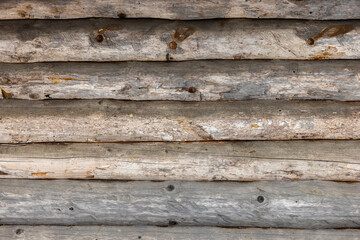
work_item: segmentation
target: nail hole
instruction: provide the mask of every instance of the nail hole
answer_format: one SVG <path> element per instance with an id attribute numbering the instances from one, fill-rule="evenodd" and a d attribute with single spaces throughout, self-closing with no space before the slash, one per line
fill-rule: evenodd
<path id="1" fill-rule="evenodd" d="M 194 93 L 198 90 L 194 87 L 189 87 L 188 90 L 189 93 Z"/>
<path id="2" fill-rule="evenodd" d="M 14 232 L 18 235 L 19 235 L 23 233 L 25 231 L 22 229 L 18 229 Z"/>
<path id="3" fill-rule="evenodd" d="M 308 44 L 310 45 L 314 45 L 314 41 L 315 42 L 313 38 L 309 38 L 307 41 Z"/>
<path id="4" fill-rule="evenodd" d="M 139 236 L 138 235 L 138 239 L 141 239 L 143 237 Z"/>
<path id="5" fill-rule="evenodd" d="M 168 224 L 171 226 L 174 226 L 178 224 L 176 221 L 172 220 L 170 220 Z"/>
<path id="6" fill-rule="evenodd" d="M 176 188 L 172 185 L 168 185 L 166 189 L 169 191 L 172 191 Z"/>
<path id="7" fill-rule="evenodd" d="M 124 13 L 119 13 L 118 16 L 120 18 L 126 18 L 128 16 Z"/>
<path id="8" fill-rule="evenodd" d="M 265 200 L 263 196 L 258 196 L 257 199 L 258 202 L 261 203 L 265 201 L 263 200 Z"/>
<path id="9" fill-rule="evenodd" d="M 70 207 L 69 210 L 72 211 L 75 209 L 72 207 Z"/>
<path id="10" fill-rule="evenodd" d="M 104 40 L 104 36 L 100 34 L 96 36 L 96 39 L 98 42 L 102 42 Z"/>
<path id="11" fill-rule="evenodd" d="M 167 53 L 166 58 L 167 61 L 172 61 L 173 60 L 173 56 L 172 58 L 169 53 Z"/>
<path id="12" fill-rule="evenodd" d="M 279 109 L 279 113 L 280 112 L 283 110 Z"/>

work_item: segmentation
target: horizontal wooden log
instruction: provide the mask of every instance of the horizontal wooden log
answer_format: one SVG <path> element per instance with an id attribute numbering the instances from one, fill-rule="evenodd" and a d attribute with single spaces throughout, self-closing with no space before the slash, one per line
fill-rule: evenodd
<path id="1" fill-rule="evenodd" d="M 96 99 L 105 98 L 129 100 L 166 100 L 199 101 L 260 99 L 308 99 L 354 101 L 360 101 L 360 62 L 356 60 L 328 60 L 312 62 L 308 61 L 264 61 L 260 60 L 248 61 L 239 61 L 221 60 L 219 61 L 172 62 L 171 63 L 135 62 L 103 63 L 55 63 L 13 64 L 0 64 L 0 88 L 7 93 L 7 98 L 28 99 L 60 99 Z"/>
<path id="2" fill-rule="evenodd" d="M 0 37 L 0 62 L 16 63 L 29 62 L 72 61 L 173 61 L 209 59 L 337 59 L 360 59 L 360 27 L 360 20 L 348 21 L 312 21 L 280 20 L 247 20 L 241 19 L 223 20 L 189 21 L 149 20 L 148 19 L 126 20 L 102 19 L 92 20 L 36 20 L 0 21 L 0 31 L 4 33 Z"/>
<path id="3" fill-rule="evenodd" d="M 139 1 L 125 0 L 120 1 L 114 0 L 63 0 L 60 2 L 55 1 L 31 0 L 16 0 L 6 1 L 2 0 L 0 3 L 0 19 L 58 19 L 81 18 L 97 17 L 114 18 L 145 18 L 188 19 L 233 18 L 285 18 L 308 19 L 360 19 L 360 3 L 356 0 L 348 0 L 344 1 L 334 0 L 319 0 L 315 1 L 305 0 L 300 1 L 292 0 L 268 0 L 264 1 L 250 0 L 199 1 L 195 0 L 186 1 L 166 0 Z"/>
<path id="4" fill-rule="evenodd" d="M 245 228 L 241 229 L 233 228 L 205 227 L 170 227 L 132 226 L 64 226 L 29 226 L 25 225 L 5 226 L 0 226 L 0 238 L 5 239 L 11 239 L 20 238 L 26 240 L 31 240 L 35 239 L 44 240 L 48 239 L 79 240 L 97 239 L 106 240 L 120 239 L 127 240 L 141 239 L 164 240 L 172 239 L 183 240 L 230 240 L 234 239 L 271 240 L 286 240 L 290 239 L 297 240 L 335 240 L 344 239 L 355 240 L 360 239 L 360 230 L 356 229 L 336 230 L 327 229 L 313 230 L 287 229 L 275 229 Z"/>
<path id="5" fill-rule="evenodd" d="M 182 143 L 164 143 L 70 144 L 42 144 L 10 145 L 4 144 L 0 145 L 0 178 L 22 178 L 45 179 L 63 178 L 82 179 L 86 178 L 101 179 L 136 180 L 169 180 L 202 181 L 225 180 L 238 181 L 277 180 L 310 180 L 360 181 L 360 141 L 242 141 L 240 142 L 224 142 Z"/>
<path id="6" fill-rule="evenodd" d="M 236 183 L 232 182 L 138 182 L 55 180 L 15 180 L 1 179 L 0 183 L 1 201 L 0 211 L 1 217 L 0 224 L 17 224 L 92 225 L 104 224 L 117 225 L 156 225 L 165 226 L 169 225 L 214 226 L 271 227 L 288 228 L 358 228 L 360 224 L 360 190 L 360 183 L 347 183 L 318 181 L 270 182 Z"/>
<path id="7" fill-rule="evenodd" d="M 1 100 L 0 105 L 0 128 L 1 132 L 0 143 L 55 142 L 108 142 L 131 141 L 196 141 L 219 140 L 279 140 L 302 139 L 360 139 L 360 102 L 304 101 L 292 101 L 258 100 L 231 102 L 182 102 L 160 101 L 141 102 L 106 100 L 62 100 L 40 101 L 12 100 Z"/>

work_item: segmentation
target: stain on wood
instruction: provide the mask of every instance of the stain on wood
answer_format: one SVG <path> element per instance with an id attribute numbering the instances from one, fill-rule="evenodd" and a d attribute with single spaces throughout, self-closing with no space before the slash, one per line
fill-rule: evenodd
<path id="1" fill-rule="evenodd" d="M 186 39 L 192 35 L 193 33 L 194 35 L 195 30 L 191 27 L 178 27 L 175 32 L 173 36 L 174 39 L 180 42 L 184 41 Z"/>
<path id="2" fill-rule="evenodd" d="M 307 41 L 309 45 L 314 45 L 317 40 L 321 38 L 328 37 L 335 37 L 341 35 L 343 35 L 355 29 L 354 28 L 354 27 L 350 25 L 345 25 L 341 26 L 331 26 L 327 27 L 313 37 L 308 39 Z"/>
<path id="3" fill-rule="evenodd" d="M 13 95 L 12 94 L 7 92 L 3 89 L 1 87 L 1 92 L 4 99 L 11 99 Z"/>

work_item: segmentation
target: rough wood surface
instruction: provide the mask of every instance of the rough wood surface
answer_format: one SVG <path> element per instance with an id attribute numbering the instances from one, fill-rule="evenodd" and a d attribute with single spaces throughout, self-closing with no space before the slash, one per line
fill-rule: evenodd
<path id="1" fill-rule="evenodd" d="M 76 61 L 170 61 L 210 59 L 339 59 L 360 59 L 360 20 L 348 21 L 308 21 L 286 20 L 247 20 L 241 19 L 194 21 L 176 21 L 139 19 L 135 20 L 88 19 L 86 20 L 36 20 L 0 21 L 0 31 L 4 34 L 0 34 L 0 62 L 18 63 L 25 62 Z"/>
<path id="2" fill-rule="evenodd" d="M 0 224 L 40 224 L 73 225 L 105 224 L 116 225 L 165 225 L 220 226 L 277 227 L 282 228 L 360 228 L 360 183 L 347 183 L 318 181 L 270 182 L 237 183 L 233 182 L 149 182 L 143 181 L 129 182 L 82 180 L 15 180 L 1 179 L 0 183 L 1 201 L 0 211 L 1 217 Z"/>
<path id="3" fill-rule="evenodd" d="M 70 178 L 83 178 L 130 180 L 173 180 L 196 181 L 228 180 L 233 181 L 278 180 L 303 180 L 307 179 L 345 181 L 360 181 L 360 141 L 242 141 L 234 142 L 174 143 L 111 143 L 99 144 L 28 144 L 24 145 L 16 144 L 12 145 L 4 144 L 0 145 L 0 178 L 32 178 L 37 179 Z"/>
<path id="4" fill-rule="evenodd" d="M 141 62 L 98 63 L 44 63 L 22 64 L 0 64 L 0 86 L 11 98 L 26 99 L 47 99 L 49 95 L 54 99 L 95 99 L 105 98 L 129 100 L 170 100 L 193 101 L 264 99 L 326 99 L 348 101 L 360 101 L 360 62 L 355 60 L 293 61 L 264 61 L 260 60 L 244 61 L 218 60 L 218 61 L 174 62 L 165 63 Z"/>
<path id="5" fill-rule="evenodd" d="M 61 100 L 39 101 L 15 100 L 1 100 L 0 105 L 0 143 L 53 142 L 107 142 L 130 141 L 191 141 L 224 140 L 266 140 L 313 139 L 360 139 L 360 102 L 355 102 L 255 100 L 231 102 L 187 102 L 155 101 L 141 102 L 110 100 Z"/>
<path id="6" fill-rule="evenodd" d="M 356 0 L 318 0 L 314 1 L 308 0 L 267 0 L 263 1 L 255 0 L 231 0 L 209 1 L 187 0 L 188 1 L 166 0 L 138 1 L 128 0 L 67 0 L 55 1 L 33 0 L 2 0 L 0 3 L 0 19 L 14 19 L 41 18 L 50 19 L 85 18 L 94 17 L 119 18 L 155 18 L 178 19 L 197 19 L 220 18 L 285 18 L 320 19 L 360 19 L 360 3 Z"/>
<path id="7" fill-rule="evenodd" d="M 174 239 L 179 240 L 232 240 L 236 239 L 241 240 L 290 240 L 356 240 L 360 239 L 360 230 L 355 229 L 337 230 L 332 230 L 328 229 L 324 230 L 269 229 L 253 228 L 245 228 L 241 229 L 233 228 L 205 227 L 167 227 L 135 226 L 133 227 L 125 226 L 38 226 L 17 225 L 13 226 L 0 226 L 0 239 L 18 239 L 31 240 L 35 239 L 44 240 L 48 239 L 51 240 L 55 239 L 72 240 L 87 240 L 91 239 L 108 240 L 116 239 L 131 240 L 139 239 L 164 240 Z"/>

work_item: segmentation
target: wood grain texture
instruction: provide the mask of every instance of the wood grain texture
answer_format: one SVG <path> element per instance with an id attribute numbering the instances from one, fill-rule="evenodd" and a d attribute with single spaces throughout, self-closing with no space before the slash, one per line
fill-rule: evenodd
<path id="1" fill-rule="evenodd" d="M 0 31 L 5 34 L 0 34 L 0 62 L 16 63 L 29 62 L 72 61 L 173 61 L 211 59 L 311 59 L 360 59 L 360 20 L 348 21 L 308 21 L 286 20 L 247 20 L 241 19 L 194 21 L 177 21 L 138 19 L 136 20 L 89 19 L 85 20 L 34 20 L 0 21 Z M 311 37 L 313 42 L 309 41 Z"/>
<path id="2" fill-rule="evenodd" d="M 90 239 L 109 240 L 117 239 L 130 240 L 140 239 L 147 240 L 167 240 L 171 239 L 182 240 L 231 240 L 235 239 L 242 240 L 247 240 L 249 239 L 256 240 L 336 240 L 343 239 L 356 240 L 360 239 L 360 230 L 353 229 L 339 230 L 324 229 L 318 230 L 275 229 L 247 228 L 243 229 L 210 227 L 167 227 L 135 226 L 133 227 L 125 226 L 38 226 L 17 225 L 13 226 L 0 226 L 0 239 L 19 239 L 30 240 L 34 239 L 45 240 L 59 239 L 68 240 L 86 240 Z"/>
<path id="3" fill-rule="evenodd" d="M 189 0 L 185 1 L 167 0 L 138 1 L 128 0 L 69 0 L 55 1 L 33 0 L 2 0 L 0 3 L 0 19 L 23 19 L 32 18 L 59 19 L 97 17 L 116 18 L 120 17 L 139 18 L 191 19 L 226 18 L 284 18 L 323 19 L 360 19 L 360 5 L 358 0 L 318 0 L 314 1 L 306 0 L 267 0 L 263 1 L 253 0 L 231 0 L 209 1 Z"/>
<path id="4" fill-rule="evenodd" d="M 360 139 L 360 102 L 306 101 L 290 101 L 258 100 L 231 102 L 183 102 L 161 101 L 140 102 L 109 100 L 62 100 L 40 101 L 12 100 L 1 100 L 0 105 L 0 132 L 0 143 L 53 142 L 102 142 L 137 141 L 197 141 L 220 140 L 278 140 L 301 139 Z"/>
<path id="5" fill-rule="evenodd" d="M 289 180 L 310 180 L 360 181 L 360 141 L 241 141 L 234 142 L 172 143 L 164 143 L 70 144 L 16 144 L 12 145 L 4 144 L 0 145 L 0 178 L 27 178 L 40 179 L 67 178 L 78 179 L 91 178 L 96 179 L 139 180 L 226 181 Z"/>
<path id="6" fill-rule="evenodd" d="M 259 99 L 308 99 L 354 101 L 360 101 L 360 62 L 355 60 L 293 61 L 265 61 L 259 60 L 245 61 L 218 60 L 220 61 L 203 61 L 155 63 L 151 62 L 88 63 L 44 63 L 22 64 L 0 64 L 0 87 L 13 98 L 22 99 L 48 99 L 50 95 L 52 99 L 98 99 L 103 98 L 129 100 L 171 100 L 194 101 L 236 100 Z M 195 91 L 191 91 L 193 87 Z"/>
<path id="7" fill-rule="evenodd" d="M 231 226 L 298 228 L 360 228 L 360 183 L 319 182 L 315 181 L 233 183 L 235 182 L 147 182 L 143 181 L 137 182 L 98 181 L 90 180 L 85 181 L 67 180 L 13 180 L 1 179 L 0 184 L 1 200 L 0 213 L 2 217 L 0 224 L 16 224 L 93 225 L 105 224 L 116 225 L 152 225 Z"/>

